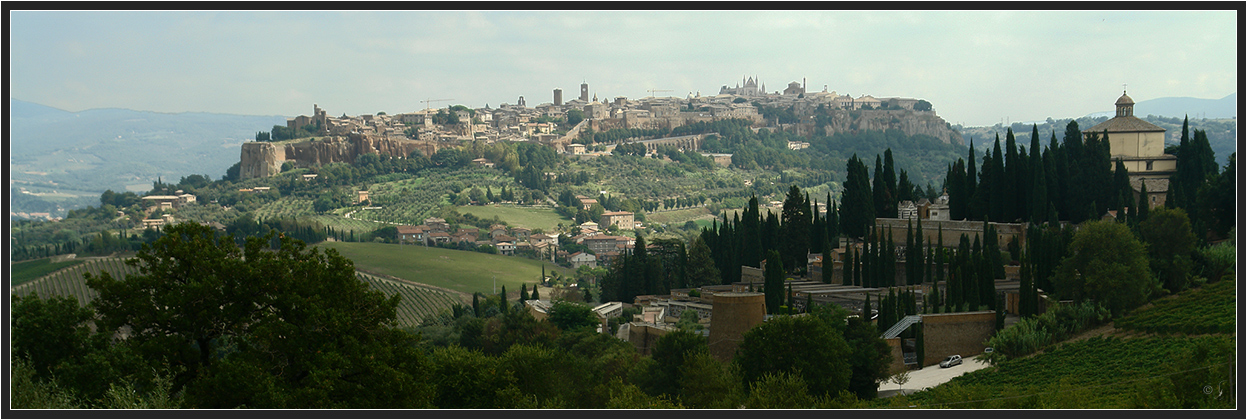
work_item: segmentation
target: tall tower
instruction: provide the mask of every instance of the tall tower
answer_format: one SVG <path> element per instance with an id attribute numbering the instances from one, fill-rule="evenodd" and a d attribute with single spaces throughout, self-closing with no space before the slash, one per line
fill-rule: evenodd
<path id="1" fill-rule="evenodd" d="M 557 88 L 553 90 L 553 102 L 555 106 L 561 106 L 562 104 L 562 90 L 558 88 Z"/>
<path id="2" fill-rule="evenodd" d="M 589 86 L 587 82 L 583 82 L 580 86 L 580 95 L 579 99 L 582 101 L 589 102 Z"/>

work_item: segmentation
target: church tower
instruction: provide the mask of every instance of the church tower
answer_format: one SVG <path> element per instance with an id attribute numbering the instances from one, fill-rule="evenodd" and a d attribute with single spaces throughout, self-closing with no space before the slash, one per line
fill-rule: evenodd
<path id="1" fill-rule="evenodd" d="M 1164 153 L 1165 129 L 1133 116 L 1134 101 L 1124 91 L 1115 103 L 1116 112 L 1113 118 L 1083 131 L 1084 139 L 1093 135 L 1102 136 L 1107 133 L 1112 164 L 1121 161 L 1129 173 L 1130 182 L 1135 191 L 1135 203 L 1142 184 L 1146 181 L 1152 207 L 1164 205 L 1164 198 L 1168 188 L 1168 177 L 1176 172 L 1177 156 Z"/>

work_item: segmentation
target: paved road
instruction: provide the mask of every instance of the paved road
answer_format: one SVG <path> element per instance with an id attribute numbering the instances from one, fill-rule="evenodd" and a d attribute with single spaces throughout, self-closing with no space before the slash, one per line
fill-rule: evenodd
<path id="1" fill-rule="evenodd" d="M 989 367 L 988 363 L 978 360 L 975 356 L 963 360 L 962 364 L 949 368 L 941 368 L 937 365 L 928 366 L 920 370 L 910 370 L 910 380 L 905 384 L 903 389 L 905 394 L 911 394 L 925 388 L 935 387 L 965 373 Z M 890 381 L 879 385 L 878 398 L 890 397 L 898 394 L 901 387 Z"/>

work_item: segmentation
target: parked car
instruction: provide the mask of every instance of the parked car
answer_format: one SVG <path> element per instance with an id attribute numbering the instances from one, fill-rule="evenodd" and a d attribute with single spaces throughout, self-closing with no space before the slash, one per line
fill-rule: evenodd
<path id="1" fill-rule="evenodd" d="M 961 364 L 962 360 L 961 356 L 957 355 L 951 355 L 939 363 L 940 368 L 946 368 Z"/>

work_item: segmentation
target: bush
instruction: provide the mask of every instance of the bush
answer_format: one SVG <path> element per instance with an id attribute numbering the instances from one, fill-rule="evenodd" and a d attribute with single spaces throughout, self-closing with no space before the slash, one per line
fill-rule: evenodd
<path id="1" fill-rule="evenodd" d="M 1060 305 L 1038 316 L 1023 319 L 1016 324 L 1000 331 L 984 344 L 995 350 L 985 356 L 989 362 L 995 364 L 1008 359 L 1028 355 L 1040 350 L 1055 342 L 1062 341 L 1084 330 L 1101 324 L 1109 320 L 1109 310 L 1090 302 L 1083 302 L 1078 304 Z"/>
<path id="2" fill-rule="evenodd" d="M 1202 270 L 1203 276 L 1207 278 L 1209 282 L 1215 282 L 1221 279 L 1225 273 L 1236 265 L 1236 247 L 1233 241 L 1226 241 L 1214 246 L 1206 247 L 1197 251 L 1201 258 L 1203 265 Z"/>

